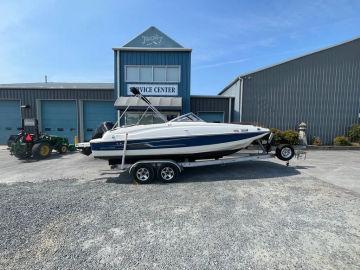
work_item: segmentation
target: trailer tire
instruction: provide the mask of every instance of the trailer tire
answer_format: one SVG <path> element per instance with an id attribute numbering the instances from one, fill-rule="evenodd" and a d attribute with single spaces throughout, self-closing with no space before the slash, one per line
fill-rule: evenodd
<path id="1" fill-rule="evenodd" d="M 141 163 L 136 165 L 135 166 L 132 170 L 131 173 L 133 180 L 140 184 L 147 184 L 153 181 L 155 176 L 154 169 L 152 165 L 150 164 Z"/>
<path id="2" fill-rule="evenodd" d="M 179 171 L 178 167 L 171 163 L 164 163 L 158 168 L 157 172 L 157 176 L 162 182 L 167 183 L 174 182 L 176 179 L 179 173 Z"/>
<path id="3" fill-rule="evenodd" d="M 291 160 L 294 156 L 295 155 L 295 151 L 293 147 L 290 145 L 279 145 L 276 149 L 275 154 L 277 158 L 283 161 L 287 161 Z"/>
<path id="4" fill-rule="evenodd" d="M 52 151 L 51 147 L 50 147 L 49 143 L 45 142 L 40 142 L 42 143 L 37 143 L 33 146 L 32 150 L 32 154 L 35 159 L 44 159 L 50 156 Z"/>

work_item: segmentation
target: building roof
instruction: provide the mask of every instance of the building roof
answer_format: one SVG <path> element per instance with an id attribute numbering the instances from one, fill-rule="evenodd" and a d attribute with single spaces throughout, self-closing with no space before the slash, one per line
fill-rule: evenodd
<path id="1" fill-rule="evenodd" d="M 151 26 L 146 30 L 120 48 L 113 48 L 113 50 L 147 50 L 160 51 L 164 50 L 179 51 L 191 51 L 191 49 L 187 49 L 165 34 L 155 27 Z"/>
<path id="2" fill-rule="evenodd" d="M 333 45 L 323 48 L 313 51 L 307 53 L 299 56 L 287 59 L 272 65 L 267 66 L 254 70 L 253 71 L 241 74 L 238 76 L 227 85 L 224 89 L 220 91 L 218 95 L 220 95 L 230 88 L 233 84 L 237 82 L 239 79 L 250 75 L 254 73 L 258 72 L 277 66 L 308 56 L 314 54 L 330 49 L 349 43 L 355 41 L 360 40 L 360 37 L 357 37 L 350 40 L 349 40 Z"/>
<path id="3" fill-rule="evenodd" d="M 224 99 L 235 98 L 233 97 L 225 96 L 213 95 L 190 95 L 191 98 L 213 98 L 220 99 Z"/>
<path id="4" fill-rule="evenodd" d="M 97 90 L 101 89 L 112 90 L 114 89 L 114 84 L 112 83 L 75 83 L 53 82 L 42 82 L 40 83 L 24 83 L 4 84 L 0 84 L 0 89 L 88 89 L 86 90 L 91 89 Z"/>

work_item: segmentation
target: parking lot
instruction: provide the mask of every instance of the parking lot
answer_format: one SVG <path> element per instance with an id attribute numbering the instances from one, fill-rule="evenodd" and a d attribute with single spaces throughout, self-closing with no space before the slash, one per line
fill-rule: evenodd
<path id="1" fill-rule="evenodd" d="M 188 169 L 181 175 L 176 183 L 164 184 L 158 182 L 148 185 L 135 185 L 127 174 L 120 175 L 109 169 L 106 162 L 76 153 L 60 156 L 54 153 L 51 159 L 40 161 L 20 161 L 13 157 L 2 146 L 0 155 L 0 269 L 295 269 L 360 269 L 360 151 L 309 151 L 306 160 L 294 160 L 288 168 L 278 161 L 245 162 L 235 165 Z"/>

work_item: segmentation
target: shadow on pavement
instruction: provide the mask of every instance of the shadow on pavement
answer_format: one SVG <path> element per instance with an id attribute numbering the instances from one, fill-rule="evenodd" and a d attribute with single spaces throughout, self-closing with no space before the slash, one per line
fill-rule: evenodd
<path id="1" fill-rule="evenodd" d="M 236 164 L 228 165 L 212 166 L 192 168 L 186 168 L 178 177 L 177 183 L 202 182 L 212 182 L 221 181 L 240 180 L 240 181 L 278 178 L 298 175 L 301 173 L 294 167 L 286 167 L 285 165 L 264 161 L 251 161 L 249 162 L 244 162 Z M 131 178 L 127 172 L 117 175 L 117 177 L 106 177 L 107 173 L 103 173 L 104 177 L 97 178 L 96 180 L 106 180 L 106 183 L 127 184 L 133 184 Z M 153 184 L 162 184 L 159 180 L 155 180 Z"/>
<path id="2" fill-rule="evenodd" d="M 293 167 L 288 167 L 284 165 L 266 161 L 250 161 L 231 165 L 215 166 L 192 168 L 187 169 L 179 176 L 178 181 L 185 182 L 212 182 L 217 181 L 240 180 L 253 180 L 277 178 L 299 175 L 301 173 Z"/>
<path id="3" fill-rule="evenodd" d="M 301 165 L 295 165 L 297 166 L 293 166 L 293 168 L 298 169 L 305 169 L 312 168 L 316 168 L 316 166 L 306 165 L 307 166 Z"/>
<path id="4" fill-rule="evenodd" d="M 49 160 L 60 159 L 64 158 L 65 156 L 72 155 L 77 153 L 76 151 L 70 152 L 64 153 L 66 154 L 61 154 L 57 152 L 53 151 L 50 156 L 44 159 L 39 159 L 39 160 L 32 158 L 24 159 L 20 159 L 18 160 L 22 163 L 29 163 L 45 161 Z"/>

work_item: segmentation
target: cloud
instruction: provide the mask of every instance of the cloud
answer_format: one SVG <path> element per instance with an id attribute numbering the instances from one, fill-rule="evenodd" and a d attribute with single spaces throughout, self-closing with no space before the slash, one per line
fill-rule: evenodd
<path id="1" fill-rule="evenodd" d="M 229 61 L 220 62 L 211 64 L 196 66 L 192 69 L 195 70 L 210 68 L 221 66 L 232 64 L 241 63 L 246 61 L 250 59 L 248 58 L 243 58 L 245 59 L 240 59 Z"/>

